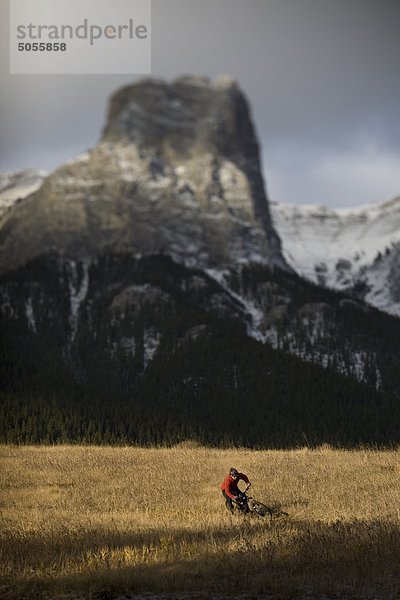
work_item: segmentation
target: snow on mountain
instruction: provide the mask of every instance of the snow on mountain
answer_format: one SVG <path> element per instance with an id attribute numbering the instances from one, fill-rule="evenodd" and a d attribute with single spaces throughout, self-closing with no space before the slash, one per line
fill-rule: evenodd
<path id="1" fill-rule="evenodd" d="M 392 314 L 400 315 L 400 300 L 394 292 L 399 282 L 394 281 L 396 269 L 394 264 L 399 254 L 397 250 L 400 243 L 400 196 L 388 202 L 378 205 L 366 205 L 354 208 L 332 209 L 321 206 L 309 205 L 303 206 L 271 202 L 270 207 L 274 225 L 280 236 L 283 244 L 282 251 L 287 262 L 301 275 L 317 284 L 351 292 L 377 307 Z"/>
<path id="2" fill-rule="evenodd" d="M 27 169 L 10 173 L 0 173 L 0 217 L 20 199 L 23 199 L 36 191 L 40 188 L 47 173 L 44 171 L 36 169 Z"/>

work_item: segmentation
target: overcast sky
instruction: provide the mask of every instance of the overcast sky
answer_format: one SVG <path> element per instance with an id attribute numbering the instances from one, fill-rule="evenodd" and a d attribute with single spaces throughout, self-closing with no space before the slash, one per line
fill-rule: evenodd
<path id="1" fill-rule="evenodd" d="M 226 72 L 236 78 L 249 99 L 262 153 L 262 160 L 269 196 L 276 201 L 304 204 L 315 203 L 338 207 L 384 201 L 400 194 L 400 0 L 152 0 L 152 71 L 154 76 L 171 79 L 186 72 L 213 77 Z M 117 87 L 140 78 L 131 76 L 25 76 L 9 75 L 8 54 L 8 0 L 1 0 L 0 172 L 32 166 L 49 170 L 81 151 L 94 145 L 99 137 L 104 121 L 108 97 Z"/>

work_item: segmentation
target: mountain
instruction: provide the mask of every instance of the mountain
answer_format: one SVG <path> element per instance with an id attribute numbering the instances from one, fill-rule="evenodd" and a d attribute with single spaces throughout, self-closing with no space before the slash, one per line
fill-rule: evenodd
<path id="1" fill-rule="evenodd" d="M 187 76 L 170 83 L 150 79 L 120 90 L 112 97 L 102 138 L 94 148 L 72 159 L 44 178 L 42 185 L 8 208 L 0 222 L 0 408 L 0 438 L 7 441 L 99 441 L 170 443 L 190 436 L 208 443 L 235 443 L 263 445 L 297 444 L 306 438 L 313 443 L 385 443 L 397 439 L 399 415 L 400 321 L 345 293 L 314 284 L 296 274 L 282 252 L 280 238 L 273 224 L 261 174 L 257 141 L 246 100 L 236 83 L 226 77 L 215 80 Z"/>
<path id="2" fill-rule="evenodd" d="M 270 206 L 274 224 L 282 240 L 284 257 L 297 273 L 318 284 L 345 291 L 352 295 L 394 315 L 400 315 L 400 197 L 379 205 L 370 205 L 346 209 L 330 209 L 323 206 L 300 206 L 271 202 Z"/>
<path id="3" fill-rule="evenodd" d="M 0 232 L 0 271 L 24 265 L 33 258 L 52 252 L 72 259 L 85 257 L 89 259 L 109 253 L 156 254 L 168 255 L 185 264 L 207 267 L 222 267 L 241 262 L 258 261 L 288 269 L 282 257 L 279 238 L 272 226 L 259 163 L 258 148 L 246 101 L 236 83 L 225 77 L 211 81 L 197 77 L 183 77 L 170 84 L 155 80 L 148 80 L 120 90 L 111 100 L 107 122 L 101 140 L 93 149 L 74 158 L 47 177 L 38 191 L 5 215 Z"/>

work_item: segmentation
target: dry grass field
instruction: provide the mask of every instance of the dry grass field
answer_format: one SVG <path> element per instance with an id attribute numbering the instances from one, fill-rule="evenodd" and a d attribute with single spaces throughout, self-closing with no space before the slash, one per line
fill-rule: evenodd
<path id="1" fill-rule="evenodd" d="M 280 451 L 219 450 L 185 444 L 169 449 L 161 449 L 60 446 L 56 447 L 0 447 L 1 471 L 1 569 L 0 596 L 6 598 L 120 598 L 148 592 L 173 596 L 174 592 L 203 592 L 211 597 L 326 598 L 396 599 L 400 597 L 400 452 L 361 450 L 351 452 L 328 449 Z M 288 518 L 272 520 L 249 515 L 229 515 L 218 486 L 231 465 L 243 470 L 253 482 L 252 494 L 270 505 L 279 505 L 290 514 Z"/>

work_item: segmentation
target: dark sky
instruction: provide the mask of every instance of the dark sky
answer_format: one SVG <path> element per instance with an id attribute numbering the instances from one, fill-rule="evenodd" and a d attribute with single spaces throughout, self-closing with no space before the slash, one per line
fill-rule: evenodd
<path id="1" fill-rule="evenodd" d="M 400 0 L 152 0 L 152 70 L 154 76 L 171 79 L 186 72 L 213 77 L 225 73 L 236 78 L 249 99 L 262 150 L 264 172 L 270 197 L 278 201 L 297 203 L 318 203 L 334 206 L 346 206 L 388 200 L 400 193 Z M 0 171 L 11 170 L 31 166 L 49 169 L 96 143 L 103 125 L 108 97 L 117 87 L 140 78 L 132 76 L 20 76 L 8 74 L 8 1 L 0 0 L 1 18 Z"/>

